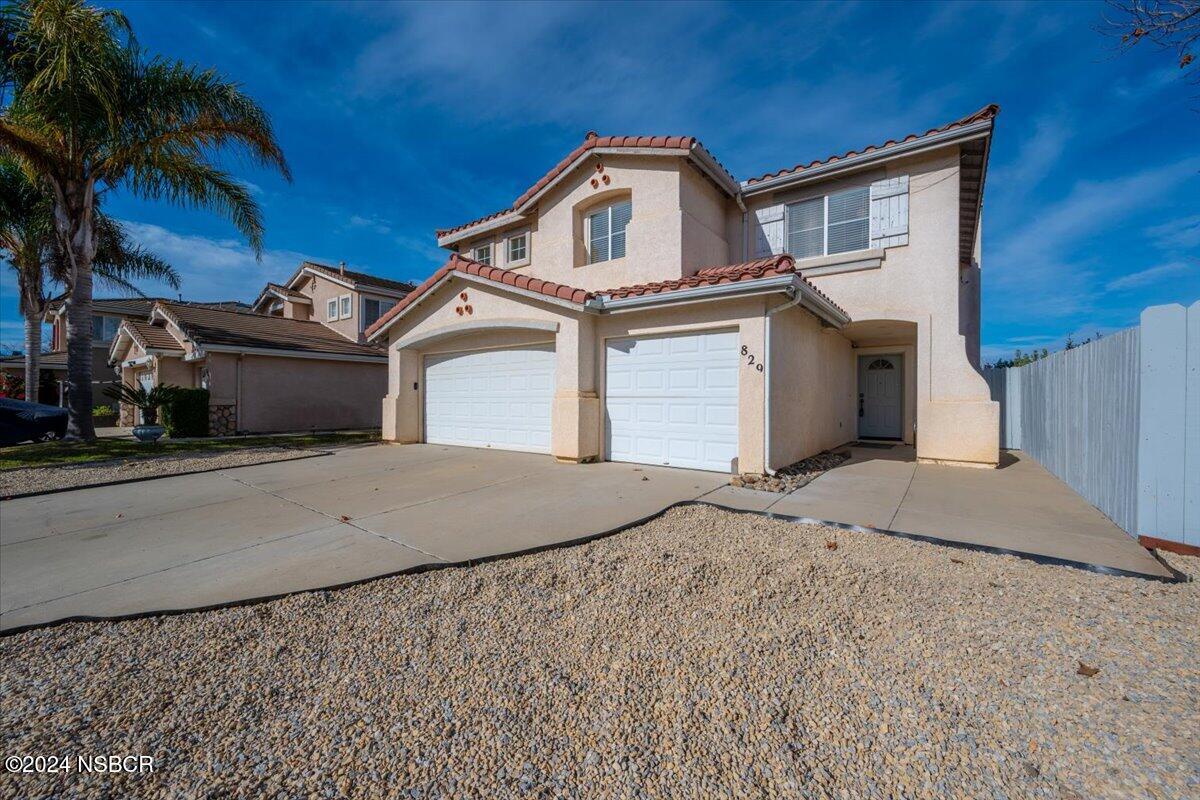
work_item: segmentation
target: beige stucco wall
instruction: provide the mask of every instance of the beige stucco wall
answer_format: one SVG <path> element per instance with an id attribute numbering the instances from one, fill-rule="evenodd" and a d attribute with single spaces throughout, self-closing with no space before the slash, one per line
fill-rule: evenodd
<path id="1" fill-rule="evenodd" d="M 849 340 L 832 328 L 824 328 L 813 315 L 802 309 L 792 308 L 777 313 L 771 317 L 771 357 L 769 361 L 771 392 L 771 417 L 770 468 L 778 469 L 856 438 L 856 387 L 855 356 Z"/>
<path id="2" fill-rule="evenodd" d="M 321 323 L 353 341 L 360 341 L 360 309 L 358 295 L 354 290 L 323 276 L 308 276 L 308 280 L 316 283 L 305 284 L 301 290 L 312 299 L 312 319 Z M 345 295 L 351 295 L 351 316 L 347 319 L 329 320 L 327 314 L 327 300 Z"/>
<path id="3" fill-rule="evenodd" d="M 253 432 L 376 427 L 380 425 L 380 400 L 386 392 L 387 365 L 308 359 L 244 355 L 241 359 L 241 383 L 238 429 Z M 226 395 L 230 392 L 226 385 L 212 393 Z M 228 365 L 221 372 L 222 382 L 229 379 Z M 237 357 L 233 356 L 233 377 L 236 382 Z M 210 387 L 215 385 L 215 377 L 210 370 Z"/>
<path id="4" fill-rule="evenodd" d="M 531 262 L 516 271 L 575 287 L 596 290 L 681 277 L 702 267 L 729 263 L 729 251 L 725 243 L 724 197 L 682 157 L 611 155 L 593 155 L 539 201 L 536 219 L 522 221 L 459 243 L 458 250 L 468 257 L 481 242 L 493 242 L 493 265 L 506 267 L 501 246 L 509 231 L 531 228 Z M 587 265 L 583 218 L 596 206 L 626 197 L 632 200 L 632 217 L 627 230 L 626 257 Z M 591 180 L 601 174 L 611 181 L 592 188 Z M 596 164 L 603 164 L 603 173 L 597 173 Z"/>
<path id="5" fill-rule="evenodd" d="M 843 181 L 839 185 L 867 184 L 883 177 L 909 174 L 909 244 L 887 249 L 880 268 L 809 277 L 811 281 L 848 312 L 853 321 L 897 320 L 915 323 L 916 442 L 919 459 L 994 465 L 998 460 L 998 408 L 969 356 L 978 343 L 978 315 L 966 309 L 977 295 L 977 287 L 967 289 L 970 298 L 963 298 L 958 253 L 958 149 L 953 147 L 889 164 L 885 170 L 877 170 Z M 750 198 L 749 210 L 829 191 L 827 186 Z M 805 262 L 796 264 L 803 272 Z"/>

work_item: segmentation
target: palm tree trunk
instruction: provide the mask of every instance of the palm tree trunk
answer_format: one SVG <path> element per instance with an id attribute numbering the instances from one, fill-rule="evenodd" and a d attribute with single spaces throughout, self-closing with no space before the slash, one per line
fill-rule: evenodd
<path id="1" fill-rule="evenodd" d="M 66 438 L 94 439 L 92 367 L 93 363 L 92 293 L 93 283 L 92 263 L 96 253 L 93 185 L 89 180 L 82 183 L 68 182 L 62 191 L 56 191 L 55 224 L 70 264 L 70 287 L 65 303 L 67 320 L 67 352 L 68 422 Z"/>
<path id="2" fill-rule="evenodd" d="M 39 375 L 41 340 L 41 318 L 32 311 L 27 311 L 24 318 L 25 331 L 25 398 L 27 402 L 39 402 Z"/>
<path id="3" fill-rule="evenodd" d="M 67 377 L 69 417 L 67 431 L 67 438 L 94 439 L 92 380 L 93 355 L 92 350 L 92 275 L 89 269 L 76 271 L 70 293 L 66 301 L 68 370 Z"/>

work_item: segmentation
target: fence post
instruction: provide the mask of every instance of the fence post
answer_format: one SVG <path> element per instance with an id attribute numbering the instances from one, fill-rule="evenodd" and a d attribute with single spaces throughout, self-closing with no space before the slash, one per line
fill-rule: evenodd
<path id="1" fill-rule="evenodd" d="M 1138 461 L 1137 534 L 1157 538 L 1185 542 L 1185 472 L 1187 465 L 1187 446 L 1188 322 L 1188 312 L 1182 305 L 1173 304 L 1146 308 L 1141 315 L 1139 392 L 1140 406 Z"/>
<path id="2" fill-rule="evenodd" d="M 1189 545 L 1200 546 L 1200 300 L 1196 300 L 1188 309 L 1186 317 L 1187 336 L 1185 423 L 1186 427 L 1184 438 L 1186 452 L 1184 482 L 1185 503 L 1183 541 Z"/>

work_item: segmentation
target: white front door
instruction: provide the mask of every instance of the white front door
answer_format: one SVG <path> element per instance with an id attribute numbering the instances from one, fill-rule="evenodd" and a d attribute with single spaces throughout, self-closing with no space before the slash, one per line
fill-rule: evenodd
<path id="1" fill-rule="evenodd" d="M 610 460 L 729 472 L 733 469 L 738 450 L 738 332 L 730 331 L 608 340 L 606 347 L 606 425 L 607 453 Z"/>
<path id="2" fill-rule="evenodd" d="M 859 392 L 859 413 L 858 436 L 865 438 L 901 439 L 903 434 L 902 395 L 902 358 L 897 355 L 860 356 L 858 380 Z"/>
<path id="3" fill-rule="evenodd" d="M 554 387 L 555 355 L 553 343 L 429 356 L 425 360 L 425 442 L 546 453 L 550 453 L 551 409 Z"/>

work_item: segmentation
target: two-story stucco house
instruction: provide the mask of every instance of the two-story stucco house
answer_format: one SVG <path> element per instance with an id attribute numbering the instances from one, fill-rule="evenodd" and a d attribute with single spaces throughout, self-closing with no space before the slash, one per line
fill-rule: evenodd
<path id="1" fill-rule="evenodd" d="M 380 423 L 379 399 L 385 393 L 387 356 L 377 344 L 366 344 L 363 332 L 413 289 L 412 285 L 338 267 L 304 261 L 285 284 L 268 283 L 251 307 L 240 313 L 166 301 L 155 301 L 143 320 L 127 319 L 117 325 L 106 359 L 127 385 L 149 388 L 161 384 L 209 389 L 210 432 L 216 435 L 249 432 L 378 427 Z M 134 408 L 122 409 L 121 424 L 130 426 L 138 421 Z"/>
<path id="2" fill-rule="evenodd" d="M 759 474 L 855 439 L 880 439 L 913 443 L 920 460 L 989 467 L 998 463 L 998 410 L 978 372 L 980 212 L 995 105 L 921 134 L 738 181 L 693 137 L 588 137 L 504 210 L 438 233 L 438 244 L 453 251 L 445 265 L 368 329 L 367 339 L 387 342 L 390 378 L 383 406 L 384 438 L 552 453 L 562 461 L 610 460 Z"/>

